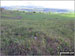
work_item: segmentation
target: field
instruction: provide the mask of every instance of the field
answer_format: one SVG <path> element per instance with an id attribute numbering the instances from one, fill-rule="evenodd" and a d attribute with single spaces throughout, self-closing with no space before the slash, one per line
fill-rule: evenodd
<path id="1" fill-rule="evenodd" d="M 17 11 L 4 10 L 6 9 L 2 10 L 1 9 L 0 22 L 1 26 L 0 27 L 1 32 L 0 34 L 1 38 L 0 36 L 1 42 L 1 47 L 0 49 L 4 54 L 9 55 L 59 55 L 61 51 L 72 51 L 73 53 L 74 49 L 74 30 L 75 32 L 74 25 L 74 19 L 75 21 L 74 16 L 75 18 L 74 14 L 70 13 L 69 14 L 67 13 L 68 14 L 60 13 L 61 14 L 55 13 L 47 13 L 37 12 L 33 12 Z"/>

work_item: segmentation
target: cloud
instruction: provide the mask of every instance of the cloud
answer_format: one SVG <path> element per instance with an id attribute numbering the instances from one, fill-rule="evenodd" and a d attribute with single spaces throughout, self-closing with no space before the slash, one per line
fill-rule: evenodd
<path id="1" fill-rule="evenodd" d="M 74 10 L 74 1 L 1 1 L 1 6 L 24 6 L 31 5 L 38 6 L 42 6 L 48 8 L 56 8 L 65 9 Z"/>

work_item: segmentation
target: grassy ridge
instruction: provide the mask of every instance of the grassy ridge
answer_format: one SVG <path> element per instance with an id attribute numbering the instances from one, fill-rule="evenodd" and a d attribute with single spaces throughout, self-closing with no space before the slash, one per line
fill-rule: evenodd
<path id="1" fill-rule="evenodd" d="M 74 19 L 75 21 L 74 17 L 63 16 L 62 14 L 58 14 L 44 13 L 38 13 L 19 11 L 9 11 L 5 10 L 3 11 L 2 12 L 0 21 L 1 27 L 0 26 L 1 34 L 1 49 L 4 53 L 5 51 L 5 54 L 13 55 L 17 54 L 20 55 L 24 54 L 28 55 L 26 54 L 31 55 L 39 55 L 37 54 L 41 55 L 43 54 L 50 55 L 48 54 L 53 55 L 59 54 L 60 51 L 74 51 L 74 43 L 73 45 L 74 41 Z"/>

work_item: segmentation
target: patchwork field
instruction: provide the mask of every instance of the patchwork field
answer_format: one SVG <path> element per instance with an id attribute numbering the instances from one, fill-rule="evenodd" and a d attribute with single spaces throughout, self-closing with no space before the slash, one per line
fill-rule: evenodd
<path id="1" fill-rule="evenodd" d="M 58 54 L 62 51 L 72 51 L 73 53 L 74 49 L 74 30 L 75 32 L 74 25 L 74 19 L 75 21 L 74 17 L 75 17 L 73 13 L 65 13 L 67 14 L 62 13 L 58 14 L 59 13 L 48 13 L 36 12 L 32 12 L 18 11 L 2 10 L 0 10 L 1 11 L 0 15 L 1 13 L 0 18 L 1 16 L 0 21 L 0 29 L 1 33 L 0 34 L 1 44 L 0 49 L 4 54 L 9 55 L 60 55 Z"/>

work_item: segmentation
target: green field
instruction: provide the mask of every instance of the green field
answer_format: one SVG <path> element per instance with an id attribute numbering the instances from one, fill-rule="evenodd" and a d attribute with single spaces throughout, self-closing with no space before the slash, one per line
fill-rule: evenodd
<path id="1" fill-rule="evenodd" d="M 74 51 L 74 30 L 75 32 L 74 25 L 74 19 L 75 21 L 74 17 L 75 17 L 73 13 L 68 13 L 64 14 L 60 13 L 61 14 L 55 13 L 48 13 L 36 12 L 32 12 L 18 11 L 2 10 L 1 9 L 0 21 L 1 27 L 0 25 L 1 34 L 0 32 L 1 38 L 0 36 L 1 42 L 1 48 L 0 48 L 3 53 L 9 55 L 59 55 L 61 51 Z"/>

